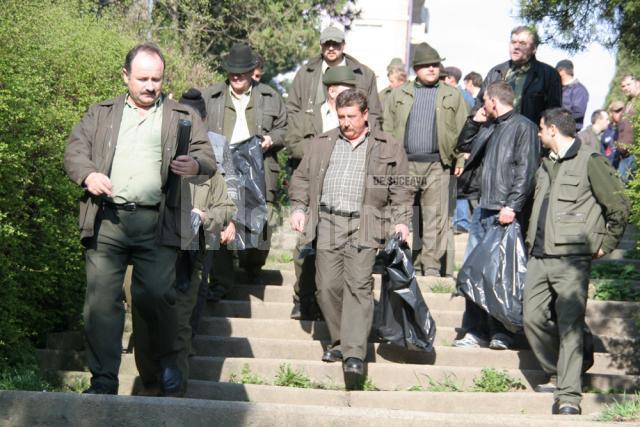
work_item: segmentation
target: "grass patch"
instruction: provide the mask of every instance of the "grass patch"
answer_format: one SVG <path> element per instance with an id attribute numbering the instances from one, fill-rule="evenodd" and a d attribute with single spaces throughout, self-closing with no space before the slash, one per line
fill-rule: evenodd
<path id="1" fill-rule="evenodd" d="M 431 292 L 436 293 L 453 293 L 454 291 L 454 287 L 449 284 L 445 282 L 438 281 L 430 286 Z"/>
<path id="2" fill-rule="evenodd" d="M 597 421 L 636 421 L 640 420 L 640 393 L 636 392 L 636 394 L 629 399 L 626 399 L 620 402 L 616 400 L 611 404 L 607 404 L 602 414 L 598 417 Z"/>
<path id="3" fill-rule="evenodd" d="M 279 368 L 274 384 L 274 385 L 279 386 L 301 388 L 320 388 L 317 383 L 313 382 L 304 372 L 303 370 L 295 370 L 288 364 L 282 364 Z"/>
<path id="4" fill-rule="evenodd" d="M 31 367 L 25 367 L 23 368 L 14 368 L 6 370 L 0 373 L 0 389 L 5 390 L 41 391 L 57 391 L 55 386 L 49 381 L 45 377 L 37 368 Z"/>
<path id="5" fill-rule="evenodd" d="M 446 374 L 443 380 L 439 381 L 427 376 L 428 386 L 421 385 L 415 385 L 408 388 L 407 391 L 439 392 L 463 392 L 465 391 L 464 387 L 456 382 L 456 378 L 454 374 Z"/>
<path id="6" fill-rule="evenodd" d="M 267 261 L 268 263 L 279 264 L 285 264 L 293 262 L 293 257 L 291 253 L 289 252 L 278 252 L 276 253 L 270 253 L 268 256 Z"/>
<path id="7" fill-rule="evenodd" d="M 505 371 L 499 371 L 493 368 L 484 368 L 481 372 L 481 376 L 474 379 L 474 386 L 471 391 L 482 392 L 507 392 L 513 390 L 525 389 L 525 387 L 521 381 L 512 377 Z"/>
<path id="8" fill-rule="evenodd" d="M 252 372 L 250 366 L 246 363 L 241 370 L 240 374 L 232 373 L 229 378 L 229 383 L 243 384 L 247 384 L 264 385 L 268 383 L 255 373 Z"/>

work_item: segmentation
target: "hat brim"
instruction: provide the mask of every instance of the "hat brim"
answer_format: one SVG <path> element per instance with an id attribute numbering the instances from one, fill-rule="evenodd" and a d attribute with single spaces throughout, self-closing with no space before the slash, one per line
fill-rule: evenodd
<path id="1" fill-rule="evenodd" d="M 355 80 L 350 80 L 348 81 L 332 82 L 322 83 L 326 86 L 330 86 L 339 85 L 356 87 L 357 84 Z"/>
<path id="2" fill-rule="evenodd" d="M 445 58 L 438 58 L 436 59 L 422 60 L 413 62 L 412 65 L 413 67 L 421 65 L 426 65 L 431 64 L 442 63 L 447 59 Z"/>
<path id="3" fill-rule="evenodd" d="M 323 40 L 320 40 L 320 43 L 321 45 L 326 43 L 330 41 L 332 41 L 338 43 L 344 43 L 344 41 L 346 40 L 337 38 L 331 37 L 328 38 Z"/>
<path id="4" fill-rule="evenodd" d="M 223 68 L 226 72 L 236 74 L 243 74 L 252 71 L 256 68 L 257 64 L 257 63 L 254 64 L 250 66 L 249 65 L 243 66 L 231 65 L 224 61 L 223 64 Z"/>

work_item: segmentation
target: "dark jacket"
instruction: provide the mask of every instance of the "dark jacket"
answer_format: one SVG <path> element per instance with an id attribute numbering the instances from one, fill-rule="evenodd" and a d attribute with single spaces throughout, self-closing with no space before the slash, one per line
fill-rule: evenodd
<path id="1" fill-rule="evenodd" d="M 126 95 L 121 96 L 91 106 L 80 122 L 74 128 L 71 134 L 65 151 L 64 164 L 65 169 L 70 178 L 79 185 L 84 185 L 85 178 L 92 172 L 99 172 L 109 176 L 116 148 Z M 205 126 L 201 119 L 192 109 L 167 98 L 164 98 L 161 136 L 162 154 L 161 172 L 163 189 L 160 210 L 159 224 L 163 225 L 157 228 L 157 239 L 160 244 L 172 246 L 180 246 L 180 223 L 176 208 L 166 205 L 164 188 L 169 174 L 169 165 L 176 152 L 177 128 L 178 120 L 185 119 L 192 121 L 191 140 L 189 155 L 197 160 L 200 166 L 198 175 L 211 177 L 215 170 L 215 161 L 212 149 L 207 137 Z M 101 201 L 86 190 L 80 201 L 80 209 L 79 222 L 82 240 L 94 236 L 94 223 Z"/>
<path id="2" fill-rule="evenodd" d="M 549 108 L 558 107 L 562 107 L 562 88 L 560 78 L 556 70 L 552 67 L 533 58 L 531 61 L 531 67 L 527 74 L 524 85 L 521 100 L 519 113 L 523 115 L 537 125 L 539 124 L 540 118 L 543 111 Z M 497 65 L 488 72 L 477 98 L 481 106 L 485 89 L 492 83 L 499 80 L 503 80 L 511 65 L 511 60 Z"/>
<path id="3" fill-rule="evenodd" d="M 362 247 L 378 248 L 383 246 L 389 229 L 388 218 L 393 218 L 393 224 L 410 224 L 412 196 L 408 185 L 401 180 L 408 175 L 408 163 L 404 147 L 388 135 L 377 129 L 373 129 L 369 136 L 366 157 L 366 169 L 365 188 L 360 215 L 361 220 L 358 237 L 358 245 Z M 303 209 L 306 214 L 306 222 L 304 232 L 304 243 L 312 242 L 315 238 L 319 217 L 320 202 L 325 176 L 334 147 L 339 134 L 339 129 L 335 129 L 318 136 L 310 143 L 301 163 L 294 173 L 290 184 L 289 193 L 292 209 Z M 391 211 L 389 217 L 387 211 L 389 207 Z M 377 177 L 381 180 L 377 181 L 373 177 Z"/>
<path id="4" fill-rule="evenodd" d="M 513 112 L 509 112 L 499 117 L 488 124 L 482 125 L 469 118 L 466 123 L 459 140 L 459 147 L 466 148 L 471 144 L 472 150 L 478 156 L 482 156 L 482 170 L 480 182 L 480 208 L 498 210 L 504 207 L 510 207 L 516 212 L 521 212 L 533 188 L 535 172 L 539 164 L 540 146 L 537 126 L 520 114 Z"/>
<path id="5" fill-rule="evenodd" d="M 305 149 L 311 139 L 318 135 L 315 116 L 321 104 L 316 99 L 318 88 L 322 75 L 322 56 L 318 55 L 310 60 L 298 70 L 294 78 L 287 100 L 287 112 L 289 116 L 289 123 L 293 124 L 293 128 L 287 133 L 286 144 L 291 153 L 291 157 L 295 159 L 301 159 Z M 367 67 L 348 54 L 344 54 L 346 65 L 352 70 L 356 77 L 356 87 L 364 91 L 368 96 L 369 123 L 370 127 L 374 127 L 376 123 L 382 120 L 382 108 L 379 100 L 375 74 Z"/>
<path id="6" fill-rule="evenodd" d="M 576 122 L 576 129 L 578 130 L 582 129 L 585 115 L 589 98 L 589 94 L 585 86 L 576 79 L 569 84 L 562 87 L 562 106 L 571 112 Z"/>
<path id="7" fill-rule="evenodd" d="M 248 126 L 251 135 L 270 135 L 274 144 L 264 153 L 265 176 L 267 191 L 267 202 L 274 202 L 276 193 L 280 168 L 277 158 L 277 152 L 283 149 L 287 123 L 287 115 L 284 103 L 278 93 L 270 87 L 261 83 L 254 83 L 250 100 L 245 112 Z M 231 101 L 228 96 L 229 86 L 227 82 L 221 82 L 201 90 L 206 105 L 208 130 L 223 135 L 230 140 L 235 122 L 235 110 Z"/>

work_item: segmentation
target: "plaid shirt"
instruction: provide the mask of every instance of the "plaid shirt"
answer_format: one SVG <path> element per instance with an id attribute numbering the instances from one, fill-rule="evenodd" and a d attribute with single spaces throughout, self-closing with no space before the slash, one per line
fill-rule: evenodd
<path id="1" fill-rule="evenodd" d="M 321 204 L 334 210 L 351 213 L 360 211 L 364 192 L 364 186 L 366 170 L 366 157 L 368 141 L 368 134 L 354 146 L 340 134 L 333 149 L 323 185 L 321 199 Z"/>

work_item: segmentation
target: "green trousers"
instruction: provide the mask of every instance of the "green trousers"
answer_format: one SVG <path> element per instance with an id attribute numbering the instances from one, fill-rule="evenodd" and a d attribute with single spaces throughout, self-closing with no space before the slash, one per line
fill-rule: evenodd
<path id="1" fill-rule="evenodd" d="M 122 349 L 122 338 L 125 314 L 122 299 L 122 287 L 128 263 L 132 262 L 133 270 L 131 288 L 131 299 L 138 318 L 144 319 L 148 332 L 144 341 L 136 339 L 136 323 L 134 319 L 134 336 L 137 352 L 142 352 L 145 358 L 154 361 L 155 370 L 147 371 L 143 381 L 157 377 L 162 367 L 175 363 L 175 356 L 178 350 L 175 338 L 177 334 L 174 285 L 175 277 L 176 248 L 159 245 L 155 242 L 159 211 L 151 209 L 141 209 L 131 212 L 105 207 L 98 212 L 94 237 L 86 241 L 86 267 L 87 285 L 84 307 L 84 331 L 87 344 L 87 362 L 92 375 L 91 384 L 117 389 Z"/>
<path id="2" fill-rule="evenodd" d="M 330 333 L 332 349 L 341 350 L 344 358 L 355 357 L 365 361 L 367 350 L 367 343 L 373 320 L 374 304 L 372 271 L 377 250 L 372 248 L 357 248 L 356 241 L 359 219 L 342 217 L 321 212 L 318 227 L 318 235 L 316 257 L 316 281 L 317 287 L 316 296 Z"/>
<path id="3" fill-rule="evenodd" d="M 578 257 L 567 256 L 556 258 L 531 258 L 528 263 L 523 305 L 525 334 L 538 361 L 545 372 L 551 375 L 557 375 L 557 389 L 553 395 L 557 401 L 579 404 L 581 400 L 581 377 L 583 362 L 583 338 L 588 287 L 591 267 L 591 258 L 582 256 Z"/>

